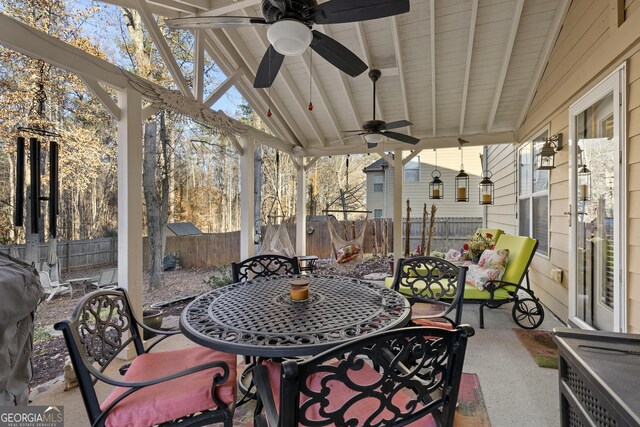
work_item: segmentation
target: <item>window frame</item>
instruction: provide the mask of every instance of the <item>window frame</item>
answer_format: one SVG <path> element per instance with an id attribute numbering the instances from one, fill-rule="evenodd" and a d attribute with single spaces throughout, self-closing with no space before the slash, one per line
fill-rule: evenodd
<path id="1" fill-rule="evenodd" d="M 404 165 L 403 166 L 403 182 L 406 183 L 417 183 L 421 182 L 421 170 L 420 155 L 416 156 Z M 418 171 L 418 175 L 417 180 L 407 180 L 407 167 L 414 162 L 417 163 L 417 168 L 412 168 L 408 170 L 412 170 L 410 171 L 416 170 Z"/>
<path id="2" fill-rule="evenodd" d="M 381 173 L 377 172 L 373 174 L 373 192 L 376 193 L 384 193 L 384 189 L 385 179 L 384 173 Z M 379 177 L 381 182 L 377 183 L 375 179 Z M 375 189 L 378 188 L 375 186 L 381 186 L 379 190 Z"/>
<path id="3" fill-rule="evenodd" d="M 535 191 L 536 156 L 535 143 L 540 141 L 542 137 L 551 135 L 550 126 L 547 125 L 533 134 L 534 136 L 528 139 L 518 147 L 516 154 L 517 170 L 517 184 L 516 188 L 517 194 L 518 234 L 528 236 L 533 238 L 535 221 L 534 220 L 534 199 L 544 197 L 546 197 L 547 211 L 547 219 L 546 236 L 547 246 L 543 247 L 539 244 L 536 251 L 536 255 L 549 260 L 551 247 L 550 242 L 550 227 L 551 223 L 550 210 L 550 198 L 551 170 L 548 174 L 546 189 Z M 522 153 L 525 149 L 529 149 L 531 158 L 530 165 L 530 183 L 529 188 L 524 190 L 521 187 L 521 172 L 523 167 L 520 160 Z M 525 235 L 521 229 L 520 218 L 521 200 L 528 200 L 529 229 Z M 541 251 L 545 249 L 546 253 Z"/>
<path id="4" fill-rule="evenodd" d="M 383 210 L 384 209 L 374 209 L 373 211 L 373 215 L 374 219 L 383 218 L 384 213 Z M 376 214 L 379 210 L 380 214 L 378 217 Z"/>

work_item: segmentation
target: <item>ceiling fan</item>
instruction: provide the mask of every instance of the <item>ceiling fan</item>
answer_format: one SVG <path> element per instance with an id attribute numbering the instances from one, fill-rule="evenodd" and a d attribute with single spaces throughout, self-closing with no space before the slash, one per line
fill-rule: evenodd
<path id="1" fill-rule="evenodd" d="M 381 120 L 376 120 L 376 84 L 381 76 L 381 71 L 377 69 L 370 69 L 369 76 L 373 83 L 373 119 L 362 123 L 362 129 L 356 130 L 344 131 L 347 133 L 356 132 L 358 135 L 351 135 L 341 140 L 363 135 L 367 143 L 368 148 L 373 148 L 382 141 L 384 137 L 415 145 L 421 140 L 406 134 L 389 131 L 392 129 L 396 129 L 411 126 L 411 122 L 407 120 L 401 120 L 388 123 Z"/>
<path id="2" fill-rule="evenodd" d="M 247 25 L 270 25 L 267 34 L 270 44 L 259 66 L 254 83 L 254 88 L 263 88 L 270 87 L 278 73 L 285 56 L 300 55 L 309 47 L 330 63 L 352 77 L 358 76 L 367 69 L 367 65 L 357 56 L 342 44 L 322 33 L 312 29 L 314 24 L 322 25 L 363 21 L 381 18 L 410 12 L 410 0 L 331 0 L 318 5 L 316 0 L 262 0 L 262 17 L 232 16 L 203 16 L 167 19 L 166 23 L 170 28 L 181 29 L 193 29 L 226 28 Z"/>

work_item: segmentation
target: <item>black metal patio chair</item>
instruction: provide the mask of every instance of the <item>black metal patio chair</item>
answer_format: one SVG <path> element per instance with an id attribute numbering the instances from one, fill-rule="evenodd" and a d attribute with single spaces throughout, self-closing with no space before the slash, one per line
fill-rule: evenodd
<path id="1" fill-rule="evenodd" d="M 464 325 L 452 330 L 430 327 L 413 327 L 394 330 L 354 340 L 302 362 L 285 361 L 281 364 L 267 361 L 253 369 L 258 392 L 255 425 L 275 427 L 312 426 L 380 426 L 428 425 L 433 420 L 437 426 L 452 426 L 464 361 L 467 338 L 475 333 L 470 326 Z"/>
<path id="2" fill-rule="evenodd" d="M 464 290 L 467 267 L 463 266 L 457 266 L 441 258 L 424 256 L 426 257 L 415 257 L 399 260 L 394 277 L 392 288 L 408 298 L 412 305 L 419 304 L 421 309 L 427 309 L 427 313 L 412 316 L 412 323 L 416 325 L 453 328 L 461 323 Z M 454 310 L 454 318 L 449 317 Z"/>
<path id="3" fill-rule="evenodd" d="M 200 426 L 221 422 L 231 427 L 236 395 L 236 355 L 215 351 L 199 346 L 180 350 L 160 352 L 150 352 L 161 340 L 180 332 L 155 330 L 142 324 L 132 312 L 126 291 L 120 288 L 96 291 L 85 296 L 76 307 L 70 319 L 56 323 L 55 328 L 63 332 L 91 426 L 165 425 L 179 425 Z M 120 368 L 120 379 L 106 375 L 105 370 L 121 351 L 133 346 L 136 356 L 131 363 Z M 94 386 L 99 381 L 116 386 L 104 401 L 99 403 Z M 162 336 L 145 350 L 139 328 Z"/>
<path id="4" fill-rule="evenodd" d="M 250 280 L 255 278 L 266 277 L 278 274 L 300 274 L 300 269 L 297 257 L 291 258 L 279 255 L 260 255 L 251 257 L 237 263 L 231 263 L 232 277 L 234 283 Z"/>

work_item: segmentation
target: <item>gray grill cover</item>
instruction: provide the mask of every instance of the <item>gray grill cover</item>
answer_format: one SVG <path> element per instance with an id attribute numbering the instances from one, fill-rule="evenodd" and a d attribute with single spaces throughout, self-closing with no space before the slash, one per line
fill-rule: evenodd
<path id="1" fill-rule="evenodd" d="M 37 271 L 32 267 L 20 261 L 0 253 L 0 406 L 28 405 L 29 383 L 32 376 L 31 360 L 33 348 L 33 323 L 35 310 L 44 295 Z"/>

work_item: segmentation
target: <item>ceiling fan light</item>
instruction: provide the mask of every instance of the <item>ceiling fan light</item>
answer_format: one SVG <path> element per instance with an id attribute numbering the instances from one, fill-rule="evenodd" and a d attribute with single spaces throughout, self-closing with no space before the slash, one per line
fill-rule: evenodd
<path id="1" fill-rule="evenodd" d="M 371 133 L 369 134 L 365 134 L 364 137 L 367 142 L 371 144 L 378 144 L 382 142 L 384 136 L 380 133 Z"/>
<path id="2" fill-rule="evenodd" d="M 294 56 L 302 54 L 310 44 L 313 38 L 312 32 L 307 26 L 300 22 L 293 20 L 280 20 L 270 26 L 267 32 L 267 37 L 271 44 L 278 53 L 287 56 Z"/>

